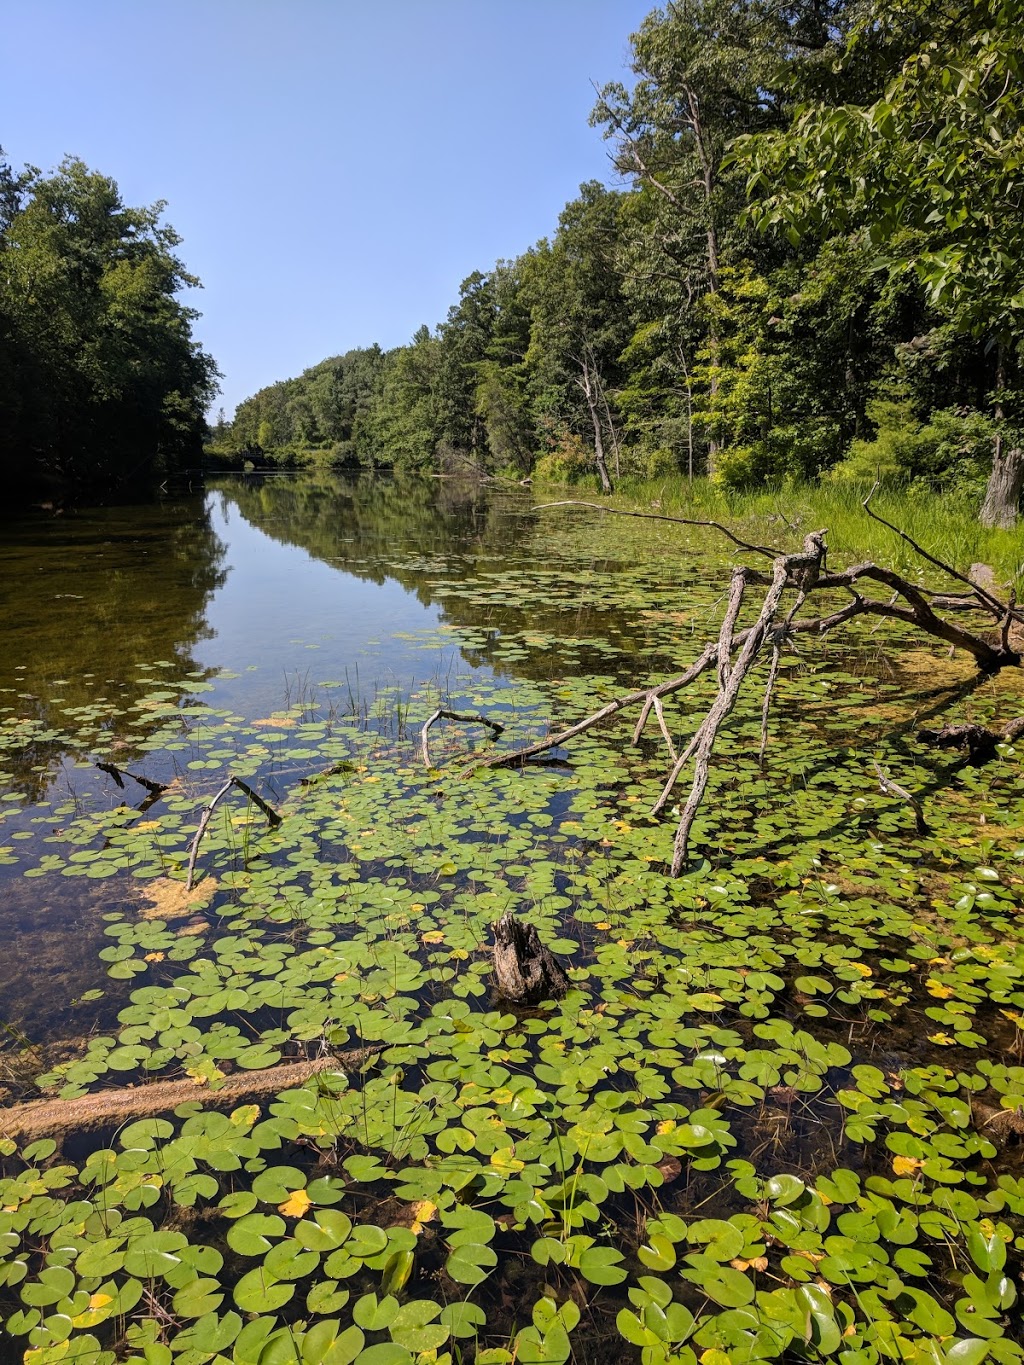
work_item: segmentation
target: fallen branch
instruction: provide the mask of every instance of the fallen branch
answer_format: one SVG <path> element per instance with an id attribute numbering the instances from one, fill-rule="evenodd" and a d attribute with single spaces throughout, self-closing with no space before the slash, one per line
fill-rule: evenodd
<path id="1" fill-rule="evenodd" d="M 564 500 L 551 503 L 536 505 L 529 510 L 537 511 L 563 507 L 582 507 L 608 514 L 643 519 L 651 519 L 682 525 L 715 529 L 724 535 L 740 548 L 773 559 L 782 553 L 778 549 L 754 544 L 742 540 L 722 524 L 715 521 L 688 519 L 665 514 L 640 512 L 614 508 L 579 500 Z"/>
<path id="2" fill-rule="evenodd" d="M 162 794 L 167 789 L 167 785 L 152 780 L 124 769 L 118 768 L 115 764 L 107 762 L 97 762 L 95 765 L 97 769 L 106 773 L 112 777 L 119 788 L 124 789 L 123 777 L 126 776 L 143 787 L 154 796 Z"/>
<path id="3" fill-rule="evenodd" d="M 904 787 L 894 781 L 877 762 L 873 761 L 872 765 L 876 774 L 880 790 L 883 795 L 893 796 L 910 805 L 915 815 L 916 828 L 918 835 L 926 835 L 930 832 L 924 814 L 920 800 Z"/>
<path id="4" fill-rule="evenodd" d="M 445 708 L 437 708 L 424 724 L 421 731 L 421 751 L 424 764 L 428 769 L 433 766 L 430 759 L 428 745 L 428 734 L 431 727 L 439 720 L 444 718 L 467 724 L 479 724 L 491 729 L 494 739 L 504 732 L 504 726 L 500 723 L 478 714 L 459 713 Z"/>
<path id="5" fill-rule="evenodd" d="M 922 557 L 971 589 L 965 594 L 940 595 L 883 566 L 867 561 L 838 571 L 827 568 L 825 531 L 809 533 L 800 552 L 785 554 L 744 541 L 719 523 L 623 510 L 575 500 L 540 505 L 533 510 L 577 506 L 602 512 L 711 528 L 721 531 L 736 545 L 773 559 L 771 574 L 746 566 L 733 571 L 725 615 L 716 641 L 709 643 L 686 671 L 666 681 L 619 695 L 576 723 L 515 750 L 475 760 L 463 773 L 482 766 L 520 766 L 542 753 L 560 746 L 634 705 L 642 708 L 633 733 L 633 744 L 640 743 L 652 711 L 656 716 L 672 767 L 651 814 L 663 812 L 687 764 L 693 763 L 692 787 L 680 813 L 673 849 L 671 873 L 678 876 L 687 862 L 690 831 L 707 787 L 714 746 L 748 675 L 768 645 L 773 653 L 761 708 L 761 758 L 766 748 L 771 699 L 778 677 L 781 650 L 790 637 L 803 633 L 822 636 L 862 615 L 893 620 L 970 654 L 982 675 L 1021 665 L 1021 654 L 1010 645 L 1010 624 L 1023 619 L 1012 598 L 1002 602 L 990 588 L 969 578 L 920 547 L 913 539 L 870 509 L 871 492 L 863 505 L 866 513 L 896 533 Z M 678 752 L 664 715 L 662 699 L 688 687 L 712 668 L 717 676 L 717 693 L 682 751 Z M 944 608 L 981 611 L 999 631 L 995 642 L 938 614 Z M 808 618 L 798 616 L 812 592 L 845 592 L 851 599 L 831 612 Z M 766 588 L 754 624 L 736 629 L 751 586 Z M 880 772 L 884 789 L 913 805 L 919 834 L 928 831 L 919 802 Z M 860 589 L 865 581 L 881 583 L 890 593 L 886 599 L 865 597 Z M 782 611 L 783 596 L 792 590 L 797 596 L 787 613 Z M 1012 734 L 1024 733 L 1024 719 Z M 1005 729 L 999 740 L 1011 738 Z"/>
<path id="6" fill-rule="evenodd" d="M 196 832 L 190 845 L 188 868 L 186 883 L 186 893 L 193 889 L 196 862 L 200 845 L 217 805 L 226 796 L 233 786 L 240 788 L 254 804 L 256 804 L 267 817 L 271 827 L 275 827 L 281 823 L 281 816 L 255 793 L 249 785 L 240 778 L 231 776 L 215 794 L 207 807 L 203 811 Z"/>
<path id="7" fill-rule="evenodd" d="M 348 1074 L 357 1070 L 372 1057 L 385 1049 L 382 1044 L 265 1069 L 233 1072 L 214 1090 L 197 1084 L 194 1080 L 158 1081 L 134 1087 L 104 1090 L 74 1099 L 35 1100 L 0 1109 L 0 1135 L 24 1141 L 48 1135 L 68 1134 L 111 1126 L 173 1110 L 181 1104 L 200 1100 L 205 1108 L 218 1108 L 245 1098 L 277 1093 L 303 1084 L 316 1075 L 332 1071 Z"/>

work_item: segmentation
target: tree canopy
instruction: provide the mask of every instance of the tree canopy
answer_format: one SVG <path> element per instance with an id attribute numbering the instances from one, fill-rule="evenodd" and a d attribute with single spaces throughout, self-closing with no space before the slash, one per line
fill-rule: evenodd
<path id="1" fill-rule="evenodd" d="M 358 463 L 433 467 L 466 461 L 486 470 L 591 478 L 602 462 L 621 474 L 706 473 L 732 486 L 810 478 L 891 479 L 955 487 L 980 498 L 1000 453 L 1019 448 L 1024 261 L 1022 185 L 1022 32 L 1016 0 L 898 0 L 675 0 L 647 17 L 632 40 L 634 82 L 600 88 L 591 120 L 608 138 L 619 186 L 584 185 L 563 211 L 553 234 L 516 258 L 470 274 L 446 320 L 390 353 L 356 352 L 327 363 L 339 384 L 357 365 L 365 382 L 357 419 L 339 414 L 311 433 L 302 416 L 322 381 L 323 365 L 245 401 L 223 446 L 296 458 L 312 449 Z"/>
<path id="2" fill-rule="evenodd" d="M 205 408 L 216 389 L 216 367 L 190 335 L 196 312 L 181 303 L 180 292 L 199 284 L 174 253 L 181 239 L 162 219 L 164 204 L 135 209 L 124 204 L 115 181 L 69 158 L 50 177 L 31 167 L 19 174 L 0 156 L 0 369 L 0 453 L 9 489 L 36 493 L 51 488 L 112 488 L 145 474 L 164 473 L 197 458 L 205 430 Z"/>

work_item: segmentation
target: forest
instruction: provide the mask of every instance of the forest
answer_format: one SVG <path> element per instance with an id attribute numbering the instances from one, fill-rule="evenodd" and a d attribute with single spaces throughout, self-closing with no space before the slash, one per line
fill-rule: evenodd
<path id="1" fill-rule="evenodd" d="M 982 501 L 986 524 L 1012 523 L 1024 475 L 1020 363 L 1024 324 L 1021 13 L 1016 0 L 680 0 L 650 14 L 632 38 L 633 89 L 614 82 L 599 89 L 591 120 L 607 139 L 620 189 L 590 182 L 564 207 L 553 234 L 512 259 L 469 273 L 445 319 L 389 352 L 375 346 L 353 349 L 256 393 L 214 427 L 211 450 L 223 458 L 447 470 L 468 467 L 561 481 L 598 477 L 606 491 L 617 476 L 707 475 L 733 489 L 818 479 L 883 481 L 954 490 Z"/>
<path id="2" fill-rule="evenodd" d="M 135 209 L 124 204 L 115 181 L 70 157 L 49 177 L 31 166 L 18 173 L 0 152 L 0 457 L 8 494 L 15 499 L 122 490 L 200 461 L 207 406 L 216 391 L 217 367 L 191 337 L 196 312 L 182 303 L 179 292 L 199 284 L 174 254 L 181 238 L 161 220 L 164 204 Z"/>

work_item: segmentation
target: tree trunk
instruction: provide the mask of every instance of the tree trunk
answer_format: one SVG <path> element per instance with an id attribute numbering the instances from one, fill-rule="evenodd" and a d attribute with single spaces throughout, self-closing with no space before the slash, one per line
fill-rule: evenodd
<path id="1" fill-rule="evenodd" d="M 601 418 L 598 406 L 598 394 L 597 389 L 600 381 L 596 366 L 591 363 L 589 344 L 580 360 L 581 370 L 581 377 L 578 382 L 586 400 L 594 431 L 595 461 L 600 480 L 602 493 L 611 494 L 613 489 L 604 452 Z"/>
<path id="2" fill-rule="evenodd" d="M 1024 487 L 1024 448 L 1014 446 L 1005 450 L 999 438 L 994 454 L 993 464 L 980 514 L 981 523 L 984 527 L 1010 529 L 1017 521 L 1019 500 Z"/>
<path id="3" fill-rule="evenodd" d="M 511 913 L 506 913 L 492 927 L 495 939 L 493 957 L 498 993 L 503 999 L 520 1004 L 536 1004 L 547 999 L 560 999 L 566 994 L 569 984 L 565 971 L 551 953 L 541 942 L 535 926 L 523 922 Z"/>

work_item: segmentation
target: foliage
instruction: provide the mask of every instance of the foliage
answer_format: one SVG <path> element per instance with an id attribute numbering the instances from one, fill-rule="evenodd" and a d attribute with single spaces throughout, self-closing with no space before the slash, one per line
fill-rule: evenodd
<path id="1" fill-rule="evenodd" d="M 581 441 L 621 478 L 656 467 L 713 476 L 730 487 L 813 478 L 839 466 L 848 474 L 884 452 L 863 453 L 893 385 L 905 386 L 915 429 L 897 439 L 909 451 L 922 428 L 929 432 L 905 473 L 977 497 L 986 411 L 993 413 L 992 447 L 1016 447 L 1021 429 L 1021 111 L 1019 15 L 1011 0 L 971 0 L 966 7 L 906 0 L 895 6 L 857 1 L 678 0 L 649 14 L 631 40 L 634 83 L 603 86 L 591 118 L 610 141 L 619 189 L 588 182 L 564 208 L 552 237 L 466 280 L 446 319 L 367 373 L 361 436 L 309 422 L 317 368 L 240 406 L 236 433 L 277 456 L 313 445 L 358 463 L 537 472 L 543 478 L 575 476 L 551 450 Z M 977 412 L 959 432 L 951 412 Z"/>
<path id="2" fill-rule="evenodd" d="M 0 160 L 0 352 L 6 378 L 0 394 L 0 454 L 10 486 L 19 492 L 72 487 L 119 486 L 141 473 L 166 473 L 196 458 L 205 429 L 204 409 L 215 391 L 216 368 L 190 336 L 196 313 L 178 300 L 179 291 L 199 284 L 173 253 L 181 238 L 161 220 L 164 204 L 134 209 L 124 205 L 114 181 L 69 158 L 49 178 L 31 167 L 18 177 Z"/>
<path id="3" fill-rule="evenodd" d="M 994 423 L 988 415 L 971 409 L 953 408 L 933 411 L 926 423 L 916 417 L 912 398 L 897 391 L 893 397 L 875 399 L 867 404 L 867 417 L 877 432 L 872 440 L 854 440 L 848 457 L 833 470 L 834 477 L 862 482 L 920 480 L 925 486 L 947 485 L 977 496 L 983 491 L 994 438 Z"/>
<path id="4" fill-rule="evenodd" d="M 136 744 L 151 772 L 188 775 L 144 814 L 109 802 L 101 784 L 27 806 L 4 855 L 46 903 L 59 886 L 112 887 L 104 924 L 107 1020 L 41 1081 L 65 1095 L 177 1073 L 196 1080 L 196 1102 L 105 1135 L 0 1142 L 0 1341 L 29 1365 L 66 1360 L 403 1363 L 468 1355 L 494 1363 L 600 1358 L 711 1365 L 719 1359 L 1020 1361 L 1016 1319 L 1024 1204 L 1011 1123 L 1024 1095 L 1020 754 L 1004 748 L 989 775 L 963 767 L 954 786 L 914 736 L 920 710 L 958 678 L 937 655 L 907 649 L 891 629 L 785 662 L 775 741 L 758 765 L 759 698 L 736 708 L 716 802 L 701 816 L 702 863 L 677 882 L 662 875 L 671 831 L 644 813 L 660 785 L 658 756 L 629 746 L 619 728 L 581 738 L 568 765 L 457 777 L 470 734 L 436 737 L 438 772 L 423 769 L 408 738 L 438 701 L 433 686 L 405 698 L 407 728 L 330 703 L 345 694 L 337 680 L 271 716 L 219 705 L 218 684 L 153 664 L 146 694 L 123 710 L 100 693 L 52 715 L 65 754 L 115 759 Z M 692 648 L 690 612 L 710 617 L 729 560 L 709 556 L 705 533 L 636 522 L 616 537 L 565 515 L 554 528 L 516 517 L 512 563 L 448 553 L 425 517 L 420 542 L 373 537 L 392 572 L 444 594 L 447 638 L 494 671 L 449 681 L 451 702 L 504 715 L 509 741 L 611 693 L 618 674 L 634 673 L 641 632 L 649 655 L 677 662 Z M 570 966 L 570 996 L 519 1014 L 489 1000 L 488 923 L 507 907 L 524 912 Z M 181 883 L 198 812 L 229 768 L 250 782 L 288 784 L 274 831 L 243 804 L 219 807 L 202 846 L 208 902 L 182 922 L 139 912 L 150 891 Z M 209 1100 L 225 1072 L 363 1042 L 383 1045 L 362 1068 L 221 1113 Z M 928 799 L 929 836 L 869 780 L 859 738 L 866 713 L 879 720 L 874 755 Z M 0 744 L 11 778 L 32 763 L 25 698 L 12 697 Z M 326 557 L 352 533 L 329 513 L 308 539 Z M 984 720 L 1005 702 L 988 684 L 962 703 Z M 738 495 L 701 485 L 709 506 Z"/>

